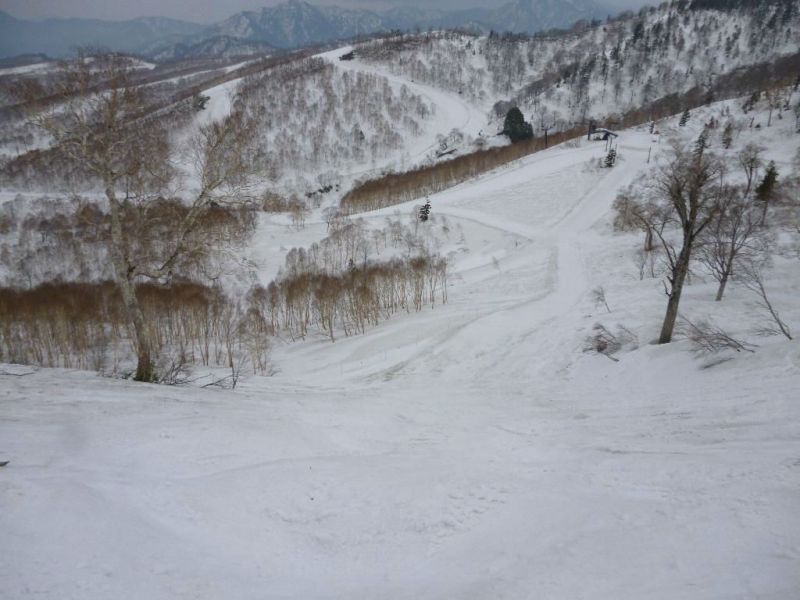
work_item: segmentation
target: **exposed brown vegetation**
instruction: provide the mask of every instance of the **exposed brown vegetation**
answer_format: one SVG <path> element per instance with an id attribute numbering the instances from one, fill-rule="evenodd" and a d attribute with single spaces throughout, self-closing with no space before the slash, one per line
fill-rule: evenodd
<path id="1" fill-rule="evenodd" d="M 308 270 L 288 273 L 274 281 L 267 287 L 252 289 L 250 298 L 271 328 L 284 331 L 293 339 L 305 338 L 313 328 L 334 340 L 339 329 L 347 336 L 366 332 L 367 326 L 373 326 L 399 312 L 420 311 L 427 304 L 434 306 L 438 298 L 444 304 L 447 299 L 447 262 L 442 257 L 416 256 L 409 259 L 399 258 L 352 267 L 344 272 L 333 274 Z"/>
<path id="2" fill-rule="evenodd" d="M 444 190 L 476 176 L 546 148 L 544 138 L 537 138 L 502 147 L 488 149 L 457 157 L 451 160 L 401 173 L 391 173 L 377 179 L 365 181 L 346 194 L 341 201 L 341 209 L 348 214 L 372 210 L 400 203 Z M 579 135 L 583 129 L 572 129 L 549 136 L 549 145 L 557 144 Z"/>
<path id="3" fill-rule="evenodd" d="M 419 230 L 404 224 L 402 218 L 388 219 L 386 229 L 369 232 L 364 221 L 336 215 L 329 219 L 329 236 L 307 248 L 293 248 L 286 256 L 285 267 L 279 276 L 265 288 L 254 288 L 249 299 L 250 304 L 257 307 L 271 328 L 286 333 L 291 339 L 304 338 L 315 330 L 334 341 L 339 332 L 346 336 L 358 334 L 401 311 L 420 311 L 425 306 L 447 301 L 447 262 L 431 247 L 436 245 L 432 220 Z M 388 251 L 390 247 L 403 252 L 402 256 L 379 260 L 369 258 L 369 248 L 374 245 L 375 252 Z"/>
<path id="4" fill-rule="evenodd" d="M 28 290 L 0 288 L 0 361 L 55 367 L 89 369 L 118 374 L 133 364 L 135 338 L 118 287 L 113 282 L 85 283 L 53 282 Z M 256 372 L 266 372 L 270 330 L 258 311 L 233 303 L 221 290 L 191 282 L 176 282 L 169 286 L 146 284 L 137 286 L 136 293 L 148 327 L 148 334 L 159 373 L 167 373 L 172 365 L 200 365 L 232 368 L 245 362 Z"/>
<path id="5" fill-rule="evenodd" d="M 401 173 L 392 173 L 358 184 L 342 198 L 341 207 L 345 213 L 350 214 L 372 210 L 397 204 L 443 190 L 518 159 L 580 135 L 585 131 L 583 125 L 548 135 L 547 145 L 541 137 L 499 148 L 482 150 L 447 161 Z M 710 98 L 721 100 L 740 96 L 749 91 L 775 89 L 794 81 L 800 68 L 800 52 L 774 61 L 739 69 L 718 77 L 711 88 L 697 86 L 682 94 L 671 94 L 638 109 L 608 118 L 608 125 L 621 129 L 632 127 L 674 115 L 687 107 L 692 108 L 707 104 Z"/>

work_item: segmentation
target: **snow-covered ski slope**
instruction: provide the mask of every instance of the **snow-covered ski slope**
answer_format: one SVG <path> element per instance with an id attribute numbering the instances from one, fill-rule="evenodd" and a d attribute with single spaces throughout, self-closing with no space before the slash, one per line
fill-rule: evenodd
<path id="1" fill-rule="evenodd" d="M 657 279 L 638 280 L 630 254 L 639 236 L 612 235 L 609 210 L 615 196 L 665 145 L 643 131 L 622 131 L 616 168 L 597 169 L 603 144 L 576 141 L 535 155 L 430 198 L 435 214 L 463 232 L 463 241 L 453 242 L 449 304 L 390 320 L 360 336 L 328 342 L 318 338 L 280 346 L 274 351 L 275 376 L 246 378 L 235 392 L 134 384 L 77 372 L 0 365 L 0 460 L 11 460 L 0 472 L 0 529 L 4 547 L 0 597 L 78 599 L 284 599 L 291 598 L 671 600 L 676 599 L 795 599 L 800 589 L 800 356 L 797 343 L 775 338 L 760 339 L 758 351 L 713 365 L 693 358 L 684 342 L 653 346 L 665 302 Z M 619 363 L 581 350 L 596 321 L 624 324 L 640 334 L 640 349 L 619 355 Z M 746 293 L 733 287 L 722 306 L 714 306 L 712 284 L 694 283 L 681 306 L 688 313 L 729 310 L 746 322 Z M 789 323 L 800 324 L 796 262 L 778 263 L 773 289 Z M 795 141 L 764 131 L 772 156 L 786 156 Z M 589 292 L 603 284 L 611 311 L 593 305 Z M 324 224 L 311 222 L 300 238 L 324 235 Z M 379 224 L 394 208 L 364 215 Z M 285 225 L 265 231 L 288 237 Z"/>
<path id="2" fill-rule="evenodd" d="M 437 136 L 447 136 L 453 129 L 473 138 L 477 137 L 487 129 L 487 109 L 474 104 L 455 93 L 393 74 L 390 69 L 384 66 L 356 59 L 344 61 L 340 60 L 341 56 L 353 51 L 353 47 L 346 47 L 317 55 L 325 60 L 329 61 L 343 71 L 355 71 L 369 73 L 387 79 L 394 87 L 406 86 L 411 92 L 420 96 L 436 107 L 435 122 L 418 139 L 408 140 L 410 144 L 405 148 L 409 161 L 413 164 L 419 163 L 438 148 Z M 368 170 L 358 168 L 350 175 L 361 176 L 379 172 L 379 168 L 374 167 Z"/>
<path id="3" fill-rule="evenodd" d="M 347 189 L 355 180 L 379 176 L 388 169 L 401 171 L 427 162 L 434 159 L 442 138 L 447 138 L 455 129 L 465 138 L 458 146 L 447 148 L 462 153 L 474 151 L 471 145 L 476 138 L 483 136 L 486 144 L 499 145 L 507 143 L 505 138 L 494 137 L 495 131 L 489 127 L 488 107 L 475 104 L 455 93 L 393 74 L 387 67 L 358 60 L 342 61 L 338 57 L 351 51 L 352 47 L 348 46 L 316 55 L 312 58 L 322 59 L 334 66 L 338 75 L 348 72 L 357 72 L 372 75 L 389 82 L 396 94 L 404 86 L 410 93 L 423 99 L 433 109 L 433 114 L 426 120 L 424 129 L 416 135 L 400 128 L 401 144 L 383 157 L 348 164 L 336 171 L 336 179 Z M 209 98 L 206 109 L 198 114 L 193 123 L 183 135 L 182 139 L 190 139 L 199 127 L 224 118 L 230 113 L 232 101 L 242 80 L 235 79 L 202 91 Z M 302 180 L 302 174 L 310 177 L 311 173 L 297 174 L 292 175 Z"/>

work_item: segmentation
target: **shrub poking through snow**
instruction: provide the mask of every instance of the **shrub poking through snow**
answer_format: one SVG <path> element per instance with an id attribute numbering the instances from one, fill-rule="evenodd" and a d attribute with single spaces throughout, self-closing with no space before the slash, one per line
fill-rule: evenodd
<path id="1" fill-rule="evenodd" d="M 768 296 L 764 283 L 762 271 L 762 266 L 756 262 L 752 261 L 745 261 L 736 274 L 736 280 L 741 283 L 749 290 L 757 295 L 759 299 L 758 305 L 769 317 L 764 324 L 757 332 L 762 335 L 774 335 L 779 334 L 785 336 L 789 341 L 793 339 L 790 329 L 777 310 Z"/>
<path id="2" fill-rule="evenodd" d="M 617 155 L 616 149 L 613 147 L 609 149 L 607 154 L 604 160 L 604 166 L 607 168 L 611 168 L 615 166 Z"/>
<path id="3" fill-rule="evenodd" d="M 678 324 L 677 331 L 678 335 L 688 340 L 694 353 L 699 355 L 714 354 L 726 350 L 732 350 L 736 352 L 754 352 L 755 346 L 743 340 L 735 338 L 711 321 L 707 319 L 694 322 L 682 316 Z"/>
<path id="4" fill-rule="evenodd" d="M 592 327 L 592 332 L 586 340 L 585 352 L 593 352 L 604 355 L 613 360 L 618 361 L 613 355 L 626 348 L 633 349 L 638 348 L 638 336 L 633 332 L 627 328 L 621 325 L 617 325 L 616 331 L 612 332 L 601 323 L 597 323 Z"/>
<path id="5" fill-rule="evenodd" d="M 591 293 L 592 299 L 596 307 L 605 307 L 605 308 L 609 314 L 611 310 L 607 302 L 605 290 L 603 286 L 599 286 L 594 288 Z"/>
<path id="6" fill-rule="evenodd" d="M 431 206 L 430 200 L 426 198 L 426 202 L 419 210 L 418 219 L 423 222 L 427 222 L 430 216 Z"/>

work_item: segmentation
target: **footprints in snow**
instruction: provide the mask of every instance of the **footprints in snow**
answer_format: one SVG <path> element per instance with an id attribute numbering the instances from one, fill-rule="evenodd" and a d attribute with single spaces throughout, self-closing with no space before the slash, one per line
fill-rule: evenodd
<path id="1" fill-rule="evenodd" d="M 484 515 L 505 505 L 510 494 L 510 490 L 504 486 L 482 484 L 468 490 L 457 490 L 446 494 L 442 499 L 441 507 L 438 511 L 431 508 L 426 515 L 420 517 L 413 522 L 412 529 L 429 537 L 432 545 L 439 545 L 445 542 L 448 538 L 471 530 L 480 523 Z"/>

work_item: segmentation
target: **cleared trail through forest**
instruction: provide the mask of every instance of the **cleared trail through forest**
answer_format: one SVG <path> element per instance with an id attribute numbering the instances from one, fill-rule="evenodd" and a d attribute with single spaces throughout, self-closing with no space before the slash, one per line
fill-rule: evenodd
<path id="1" fill-rule="evenodd" d="M 455 128 L 466 134 L 475 136 L 486 124 L 486 116 L 483 110 L 467 102 L 457 94 L 432 87 L 393 73 L 388 69 L 356 59 L 348 61 L 339 60 L 340 56 L 353 49 L 346 47 L 318 55 L 318 57 L 330 62 L 343 71 L 362 72 L 385 78 L 396 87 L 406 86 L 410 92 L 423 98 L 435 107 L 435 113 L 429 126 L 424 134 L 408 148 L 408 157 L 413 164 L 418 163 L 439 146 L 438 135 L 446 136 Z M 384 167 L 371 167 L 349 172 L 349 176 L 362 176 L 380 172 Z"/>

